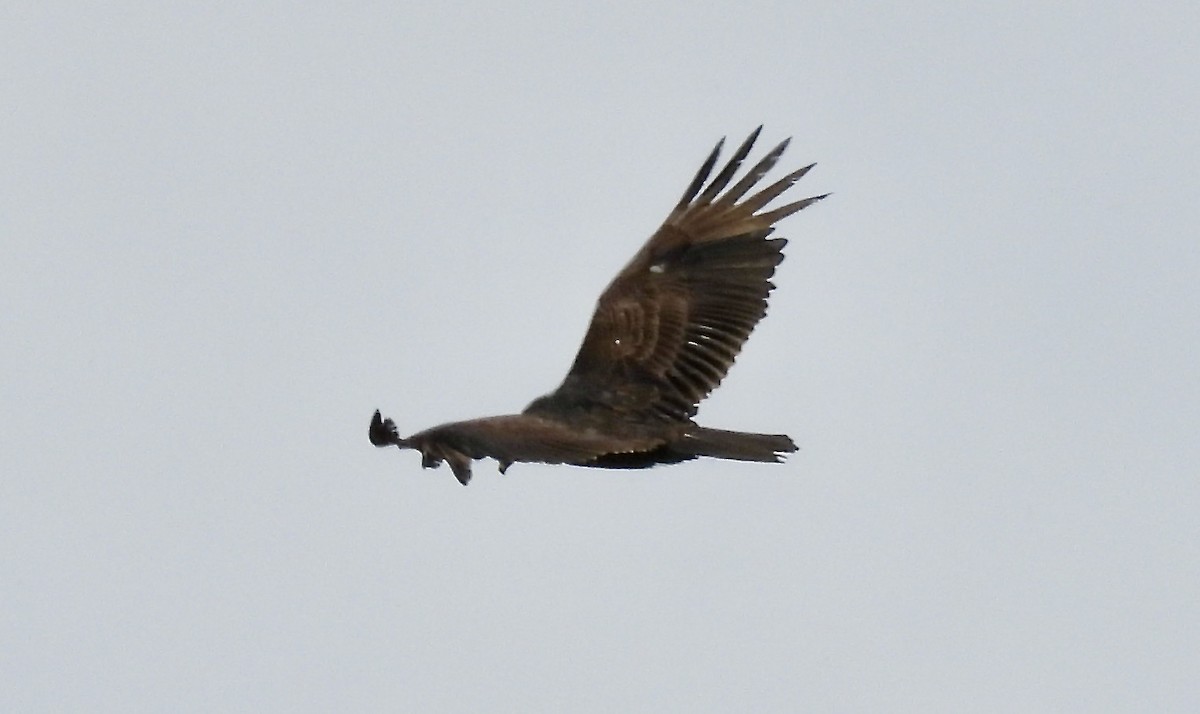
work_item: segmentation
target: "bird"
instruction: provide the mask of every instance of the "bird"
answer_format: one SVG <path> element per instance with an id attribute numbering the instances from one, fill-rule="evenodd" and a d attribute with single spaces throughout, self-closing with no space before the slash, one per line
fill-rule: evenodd
<path id="1" fill-rule="evenodd" d="M 755 326 L 763 319 L 787 239 L 773 236 L 777 222 L 831 195 L 816 195 L 773 208 L 767 206 L 811 170 L 815 163 L 793 171 L 755 193 L 749 193 L 781 158 L 791 139 L 780 142 L 730 186 L 763 129 L 759 125 L 712 177 L 726 139 L 719 140 L 663 223 L 601 293 L 578 353 L 562 383 L 553 391 L 532 401 L 521 413 L 446 423 L 402 438 L 394 421 L 375 410 L 367 435 L 374 446 L 419 450 L 423 468 L 438 468 L 444 461 L 464 487 L 472 479 L 472 461 L 492 457 L 503 475 L 513 463 L 528 462 L 616 469 L 638 469 L 707 457 L 737 461 L 777 463 L 798 448 L 789 436 L 724 430 L 700 426 L 695 420 L 700 403 L 722 382 Z"/>

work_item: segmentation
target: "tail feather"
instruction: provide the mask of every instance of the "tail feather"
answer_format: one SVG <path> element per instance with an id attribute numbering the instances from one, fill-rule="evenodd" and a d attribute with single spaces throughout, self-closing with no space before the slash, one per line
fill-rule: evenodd
<path id="1" fill-rule="evenodd" d="M 675 449 L 694 456 L 704 456 L 731 460 L 781 463 L 784 454 L 795 452 L 798 448 L 789 436 L 783 435 L 764 434 L 730 431 L 696 426 L 687 432 L 682 440 L 671 445 Z"/>

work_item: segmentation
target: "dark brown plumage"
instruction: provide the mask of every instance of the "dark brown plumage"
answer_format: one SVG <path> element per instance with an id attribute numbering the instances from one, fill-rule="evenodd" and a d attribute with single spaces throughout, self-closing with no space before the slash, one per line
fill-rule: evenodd
<path id="1" fill-rule="evenodd" d="M 448 462 L 457 479 L 465 485 L 471 477 L 471 461 L 488 457 L 498 460 L 501 474 L 516 461 L 614 468 L 642 468 L 705 456 L 744 461 L 777 462 L 797 448 L 788 436 L 726 431 L 702 427 L 693 422 L 699 403 L 720 384 L 754 327 L 765 315 L 773 273 L 783 259 L 784 238 L 769 238 L 777 222 L 828 195 L 810 197 L 770 210 L 763 209 L 813 167 L 799 168 L 748 198 L 742 199 L 777 162 L 789 143 L 783 141 L 726 190 L 762 130 L 760 126 L 746 139 L 726 165 L 706 186 L 724 141 L 718 142 L 668 218 L 602 293 L 582 345 L 563 383 L 553 392 L 534 400 L 522 413 L 449 423 L 401 439 L 392 420 L 375 413 L 368 434 L 373 445 L 418 449 L 426 469 Z"/>

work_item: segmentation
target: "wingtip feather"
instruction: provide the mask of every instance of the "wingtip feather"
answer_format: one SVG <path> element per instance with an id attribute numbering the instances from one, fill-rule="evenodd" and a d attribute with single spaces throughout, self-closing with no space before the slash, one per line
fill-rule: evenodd
<path id="1" fill-rule="evenodd" d="M 688 206 L 700 191 L 716 163 L 722 150 L 726 138 L 722 137 L 716 144 L 698 171 L 678 202 L 676 210 L 682 210 Z"/>

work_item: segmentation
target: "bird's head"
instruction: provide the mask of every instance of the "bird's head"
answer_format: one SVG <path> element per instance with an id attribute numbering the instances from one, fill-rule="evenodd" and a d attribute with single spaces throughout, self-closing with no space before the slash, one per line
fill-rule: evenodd
<path id="1" fill-rule="evenodd" d="M 399 436 L 396 425 L 391 418 L 382 419 L 380 411 L 376 410 L 370 424 L 369 431 L 369 438 L 372 444 L 378 447 L 383 447 L 395 445 L 400 448 L 413 448 L 409 442 Z"/>

